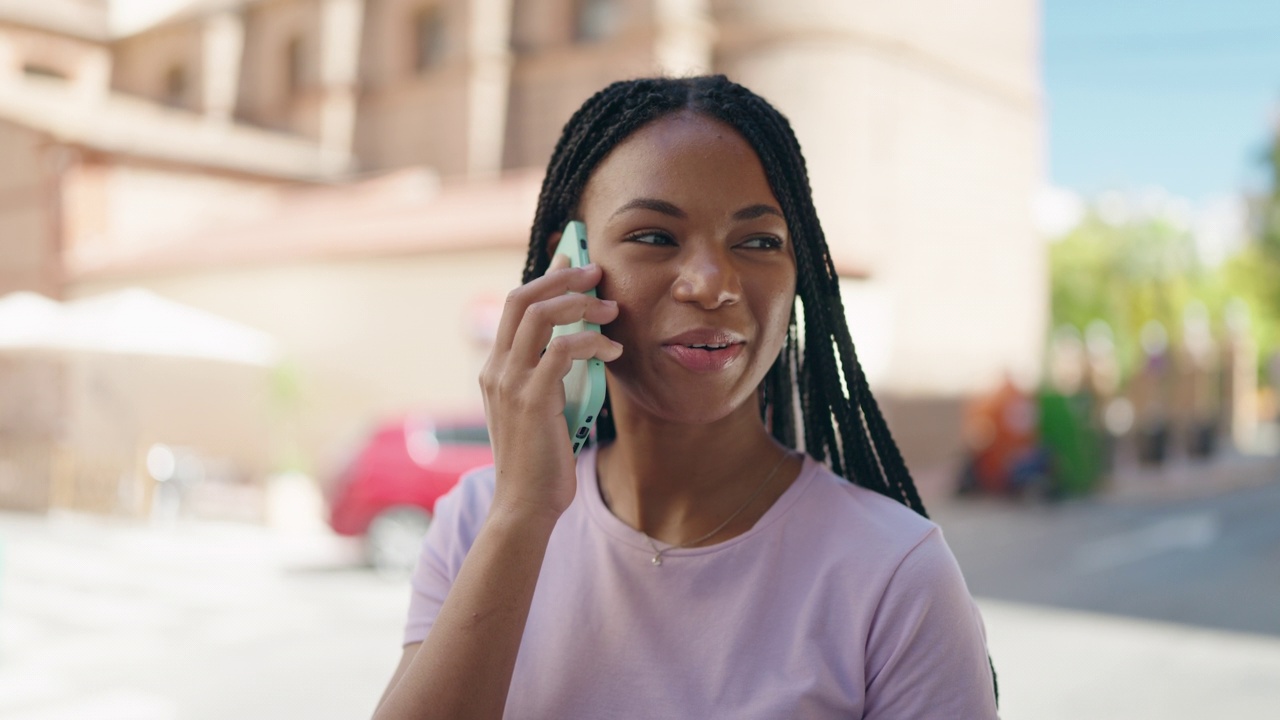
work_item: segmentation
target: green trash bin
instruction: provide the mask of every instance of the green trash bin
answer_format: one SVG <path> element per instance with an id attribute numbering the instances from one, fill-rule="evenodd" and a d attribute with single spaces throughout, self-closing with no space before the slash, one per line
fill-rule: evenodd
<path id="1" fill-rule="evenodd" d="M 1050 390 L 1042 390 L 1038 397 L 1041 440 L 1050 456 L 1050 472 L 1055 492 L 1065 496 L 1080 496 L 1096 491 L 1102 472 L 1102 450 L 1099 437 L 1091 422 L 1091 398 L 1084 394 L 1069 396 Z"/>

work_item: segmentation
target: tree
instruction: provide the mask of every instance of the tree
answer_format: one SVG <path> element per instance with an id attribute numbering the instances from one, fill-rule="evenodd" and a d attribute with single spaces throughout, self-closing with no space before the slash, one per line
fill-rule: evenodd
<path id="1" fill-rule="evenodd" d="M 1223 266 L 1223 282 L 1233 293 L 1246 301 L 1250 307 L 1252 333 L 1262 360 L 1280 350 L 1280 137 L 1276 137 L 1262 157 L 1267 169 L 1269 186 L 1254 204 L 1254 241 Z"/>
<path id="2" fill-rule="evenodd" d="M 1254 203 L 1253 242 L 1217 268 L 1208 268 L 1198 261 L 1191 232 L 1160 216 L 1141 216 L 1121 222 L 1107 222 L 1094 207 L 1081 223 L 1050 248 L 1051 309 L 1054 328 L 1067 323 L 1083 331 L 1094 320 L 1104 320 L 1113 330 L 1123 376 L 1129 378 L 1142 357 L 1138 338 L 1142 327 L 1151 320 L 1162 322 L 1172 343 L 1181 339 L 1183 313 L 1190 301 L 1200 301 L 1220 324 L 1226 304 L 1237 298 L 1244 301 L 1250 310 L 1250 330 L 1259 353 L 1260 369 L 1265 366 L 1265 359 L 1280 351 L 1280 135 L 1263 155 L 1270 185 Z"/>
<path id="3" fill-rule="evenodd" d="M 1213 311 L 1220 311 L 1226 299 L 1219 279 L 1204 269 L 1198 260 L 1190 232 L 1160 217 L 1142 217 L 1122 222 L 1107 222 L 1095 211 L 1090 211 L 1079 225 L 1050 248 L 1052 321 L 1055 328 L 1067 323 L 1083 331 L 1094 320 L 1104 321 L 1112 328 L 1123 375 L 1128 378 L 1142 359 L 1139 338 L 1142 327 L 1153 319 L 1163 324 L 1174 342 L 1180 337 L 1183 311 L 1191 300 L 1200 300 Z"/>

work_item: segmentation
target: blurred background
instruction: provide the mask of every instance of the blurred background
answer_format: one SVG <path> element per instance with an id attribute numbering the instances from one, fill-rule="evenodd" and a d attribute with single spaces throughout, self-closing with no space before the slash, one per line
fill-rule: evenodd
<path id="1" fill-rule="evenodd" d="M 584 99 L 611 80 L 645 74 L 723 72 L 769 99 L 789 117 L 802 143 L 860 358 L 933 516 L 941 523 L 984 612 L 1008 718 L 1262 717 L 1280 707 L 1280 49 L 1280 5 L 1261 1 L 923 0 L 890 3 L 791 0 L 0 0 L 0 714 L 13 718 L 367 717 L 397 660 L 408 589 L 404 577 L 435 501 L 468 468 L 489 461 L 477 382 L 506 292 L 519 282 L 542 170 L 564 122 Z"/>

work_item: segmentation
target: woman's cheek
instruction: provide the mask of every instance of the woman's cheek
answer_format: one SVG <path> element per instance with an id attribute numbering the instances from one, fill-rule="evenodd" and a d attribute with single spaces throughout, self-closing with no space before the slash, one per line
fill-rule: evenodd
<path id="1" fill-rule="evenodd" d="M 631 283 L 624 280 L 618 282 L 609 278 L 626 277 L 616 273 L 612 273 L 606 268 L 604 272 L 604 278 L 597 289 L 598 296 L 604 299 L 612 300 L 618 304 L 619 312 L 615 320 L 604 326 L 605 335 L 619 342 L 624 342 L 617 336 L 622 328 L 630 327 L 634 321 L 637 309 L 643 307 L 637 300 Z"/>

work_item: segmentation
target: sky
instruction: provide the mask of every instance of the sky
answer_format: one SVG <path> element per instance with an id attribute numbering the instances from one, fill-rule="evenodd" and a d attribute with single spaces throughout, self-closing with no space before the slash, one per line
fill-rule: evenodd
<path id="1" fill-rule="evenodd" d="M 1198 205 L 1212 204 L 1217 198 L 1263 187 L 1266 177 L 1259 157 L 1280 117 L 1280 0 L 1043 0 L 1043 73 L 1047 110 L 1051 184 L 1090 197 L 1109 190 L 1132 191 L 1159 186 Z"/>

